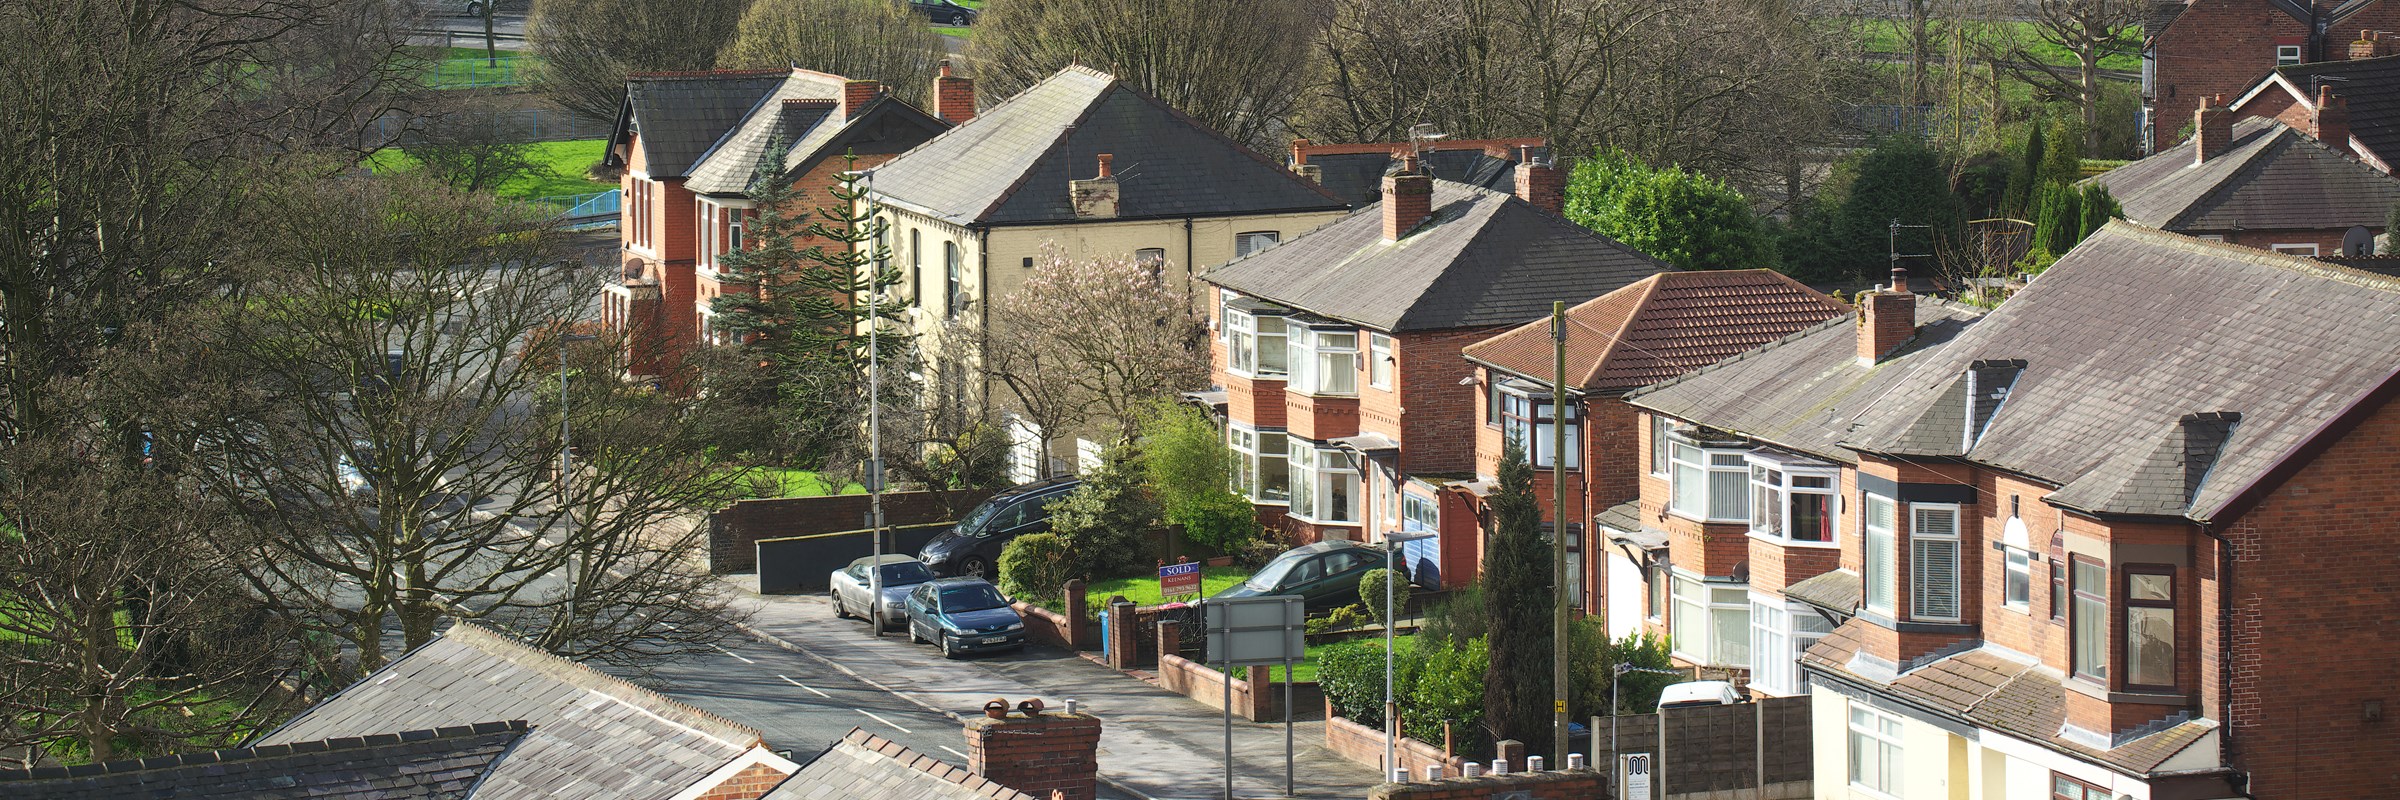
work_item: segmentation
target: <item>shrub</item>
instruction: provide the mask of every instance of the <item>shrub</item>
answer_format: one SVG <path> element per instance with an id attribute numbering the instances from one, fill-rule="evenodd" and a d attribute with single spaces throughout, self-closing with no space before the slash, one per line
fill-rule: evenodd
<path id="1" fill-rule="evenodd" d="M 1337 714 L 1363 725 L 1377 728 L 1383 724 L 1384 655 L 1382 639 L 1348 640 L 1327 646 L 1317 655 L 1317 681 Z M 1415 695 L 1415 682 L 1419 660 L 1414 647 L 1404 645 L 1395 649 L 1393 660 L 1393 685 L 1395 697 L 1406 699 Z"/>
<path id="2" fill-rule="evenodd" d="M 1447 647 L 1462 647 L 1467 641 L 1486 637 L 1489 628 L 1488 615 L 1480 583 L 1450 593 L 1426 610 L 1419 635 L 1430 642 L 1437 642 Z"/>
<path id="3" fill-rule="evenodd" d="M 1307 633 L 1315 633 L 1352 628 L 1363 624 L 1372 618 L 1364 607 L 1354 604 L 1332 609 L 1326 616 L 1309 619 L 1305 624 Z"/>
<path id="4" fill-rule="evenodd" d="M 1097 580 L 1140 574 L 1155 563 L 1154 542 L 1148 533 L 1160 523 L 1157 505 L 1145 487 L 1138 482 L 1129 449 L 1121 445 L 1107 450 L 1100 465 L 1085 476 L 1084 482 L 1052 506 L 1051 531 L 1065 541 L 1069 576 Z"/>
<path id="5" fill-rule="evenodd" d="M 1409 692 L 1403 697 L 1401 714 L 1404 735 L 1427 742 L 1442 743 L 1443 723 L 1450 722 L 1454 748 L 1463 753 L 1481 752 L 1488 742 L 1483 729 L 1484 685 L 1489 656 L 1486 639 L 1472 639 L 1457 647 L 1441 647 L 1420 641 Z"/>
<path id="6" fill-rule="evenodd" d="M 1604 149 L 1576 165 L 1566 188 L 1565 216 L 1577 223 L 1683 269 L 1745 269 L 1777 266 L 1775 245 L 1746 198 L 1721 180 L 1673 166 L 1652 168 L 1622 150 Z"/>
<path id="7" fill-rule="evenodd" d="M 1191 406 L 1160 401 L 1146 409 L 1141 422 L 1142 468 L 1149 486 L 1156 492 L 1165 521 L 1184 526 L 1186 538 L 1226 555 L 1239 552 L 1259 531 L 1254 505 L 1228 489 L 1234 457 L 1218 428 L 1205 412 Z"/>
<path id="8" fill-rule="evenodd" d="M 1254 571 L 1261 568 L 1288 549 L 1283 542 L 1276 539 L 1261 537 L 1245 544 L 1236 555 L 1237 563 Z"/>
<path id="9" fill-rule="evenodd" d="M 1359 593 L 1364 605 L 1377 621 L 1387 626 L 1391 624 L 1395 609 L 1406 610 L 1414 585 L 1404 579 L 1393 584 L 1391 580 L 1392 573 L 1388 569 L 1378 568 L 1365 573 L 1359 585 Z M 1385 603 L 1387 582 L 1392 584 L 1390 588 L 1392 607 L 1386 608 Z"/>
<path id="10" fill-rule="evenodd" d="M 1069 555 L 1066 539 L 1052 533 L 1036 533 L 1018 537 L 1005 546 L 996 564 L 999 589 L 1011 598 L 1033 602 L 1044 602 L 1062 597 L 1064 584 L 1069 580 Z"/>

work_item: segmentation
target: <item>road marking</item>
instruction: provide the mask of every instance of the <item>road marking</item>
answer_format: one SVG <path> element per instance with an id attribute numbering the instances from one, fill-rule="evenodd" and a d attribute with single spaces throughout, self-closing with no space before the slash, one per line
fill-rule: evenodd
<path id="1" fill-rule="evenodd" d="M 971 761 L 971 757 L 967 754 L 946 746 L 941 746 L 942 749 L 955 755 L 962 759 L 967 759 Z"/>
<path id="2" fill-rule="evenodd" d="M 861 709 L 856 709 L 861 713 L 898 730 L 904 733 L 914 733 L 909 729 L 902 726 L 871 712 Z"/>
<path id="3" fill-rule="evenodd" d="M 711 645 L 712 647 L 729 656 L 748 664 L 755 664 L 756 662 L 717 645 Z"/>
<path id="4" fill-rule="evenodd" d="M 810 692 L 822 698 L 830 699 L 830 695 L 783 675 L 778 674 L 777 677 L 795 686 Z"/>

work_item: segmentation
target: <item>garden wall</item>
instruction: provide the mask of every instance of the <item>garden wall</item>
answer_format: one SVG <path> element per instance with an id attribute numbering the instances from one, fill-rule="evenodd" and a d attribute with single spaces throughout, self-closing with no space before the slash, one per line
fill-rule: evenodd
<path id="1" fill-rule="evenodd" d="M 756 571 L 755 545 L 761 539 L 780 539 L 869 528 L 870 495 L 859 494 L 814 497 L 740 500 L 709 515 L 707 524 L 711 574 L 746 573 Z M 980 489 L 945 492 L 894 492 L 883 494 L 885 525 L 895 527 L 920 525 L 947 521 L 994 493 Z"/>
<path id="2" fill-rule="evenodd" d="M 1063 648 L 1071 651 L 1087 649 L 1093 645 L 1094 634 L 1082 620 L 1085 616 L 1084 584 L 1079 580 L 1072 580 L 1066 586 L 1064 594 L 1065 613 L 1054 612 L 1040 606 L 1021 601 L 1011 604 L 1025 622 L 1028 639 L 1037 643 Z"/>
<path id="3" fill-rule="evenodd" d="M 1329 750 L 1347 759 L 1374 769 L 1382 765 L 1386 740 L 1382 730 L 1365 726 L 1346 718 L 1332 715 L 1332 707 L 1328 702 L 1325 706 L 1327 715 L 1324 746 Z M 1412 776 L 1422 777 L 1428 765 L 1441 765 L 1447 775 L 1461 774 L 1466 759 L 1447 752 L 1444 746 L 1429 743 L 1402 736 L 1395 750 L 1400 764 Z"/>
<path id="4" fill-rule="evenodd" d="M 1654 797 L 1723 800 L 1781 800 L 1811 797 L 1813 777 L 1810 700 L 1806 697 L 1784 697 L 1732 705 L 1666 710 L 1665 754 L 1654 777 Z M 1589 744 L 1575 750 L 1596 755 L 1588 762 L 1603 772 L 1614 768 L 1616 753 L 1654 755 L 1660 753 L 1659 713 L 1615 717 L 1613 752 L 1610 718 L 1594 718 Z M 1383 732 L 1332 714 L 1329 703 L 1325 747 L 1349 760 L 1375 769 L 1383 762 Z M 1399 756 L 1412 781 L 1424 782 L 1424 766 L 1438 764 L 1454 779 L 1468 760 L 1487 761 L 1482 754 L 1450 754 L 1443 747 L 1402 737 Z M 1489 791 L 1489 785 L 1454 780 L 1429 785 L 1431 789 L 1375 795 L 1402 798 L 1483 797 L 1487 794 L 1442 794 L 1440 788 Z M 1759 722 L 1765 723 L 1765 759 L 1759 759 Z M 1766 786 L 1761 792 L 1759 778 L 1763 768 Z"/>

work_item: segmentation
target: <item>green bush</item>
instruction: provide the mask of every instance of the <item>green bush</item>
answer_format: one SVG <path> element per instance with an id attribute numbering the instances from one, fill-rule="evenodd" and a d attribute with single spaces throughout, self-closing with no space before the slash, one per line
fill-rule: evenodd
<path id="1" fill-rule="evenodd" d="M 1359 594 L 1365 607 L 1372 615 L 1375 620 L 1385 625 L 1390 625 L 1394 615 L 1393 609 L 1406 610 L 1414 584 L 1402 579 L 1394 584 L 1391 580 L 1392 572 L 1382 567 L 1368 571 L 1362 578 L 1359 585 Z M 1385 607 L 1386 583 L 1392 583 L 1390 589 L 1392 604 L 1390 608 Z"/>
<path id="2" fill-rule="evenodd" d="M 1036 533 L 1017 537 L 1005 546 L 996 564 L 999 588 L 1010 598 L 1038 603 L 1062 597 L 1064 585 L 1069 578 L 1069 555 L 1066 539 L 1052 533 Z"/>
<path id="3" fill-rule="evenodd" d="M 1364 607 L 1354 604 L 1334 608 L 1325 616 L 1311 619 L 1304 623 L 1307 632 L 1316 633 L 1353 628 L 1364 624 L 1372 618 Z"/>
<path id="4" fill-rule="evenodd" d="M 1578 719 L 1610 714 L 1611 665 L 1621 663 L 1652 669 L 1673 669 L 1666 638 L 1640 633 L 1614 641 L 1607 637 L 1604 626 L 1598 618 L 1584 618 L 1572 624 L 1569 674 L 1573 704 L 1572 717 Z M 1665 686 L 1683 679 L 1679 676 L 1637 672 L 1627 674 L 1614 685 L 1624 699 L 1616 713 L 1643 713 L 1655 709 L 1658 697 Z"/>
<path id="5" fill-rule="evenodd" d="M 1148 490 L 1139 480 L 1128 447 L 1116 446 L 1104 453 L 1099 466 L 1086 475 L 1082 484 L 1051 506 L 1051 532 L 1065 540 L 1069 575 L 1091 581 L 1142 574 L 1156 564 L 1155 543 L 1150 534 L 1160 523 L 1159 508 Z"/>
<path id="6" fill-rule="evenodd" d="M 1448 721 L 1456 750 L 1467 753 L 1483 752 L 1488 742 L 1483 729 L 1484 688 L 1489 656 L 1485 639 L 1472 639 L 1460 647 L 1442 647 L 1423 642 L 1412 683 L 1401 710 L 1404 736 L 1435 743 L 1443 742 L 1443 723 Z"/>
<path id="7" fill-rule="evenodd" d="M 1255 506 L 1228 488 L 1232 474 L 1233 456 L 1218 428 L 1205 412 L 1189 405 L 1161 402 L 1146 409 L 1141 422 L 1141 466 L 1149 487 L 1156 493 L 1164 521 L 1183 526 L 1186 538 L 1223 554 L 1236 554 L 1259 534 Z"/>
<path id="8" fill-rule="evenodd" d="M 1376 638 L 1345 641 L 1326 646 L 1318 655 L 1316 677 L 1320 687 L 1338 715 L 1372 728 L 1383 725 L 1384 654 L 1383 640 Z M 1393 659 L 1393 684 L 1395 695 L 1405 704 L 1413 694 L 1419 660 L 1414 646 L 1404 645 L 1395 649 Z"/>
<path id="9" fill-rule="evenodd" d="M 1420 630 L 1420 636 L 1448 647 L 1462 647 L 1470 640 L 1486 638 L 1489 628 L 1488 615 L 1480 582 L 1450 593 L 1427 609 Z"/>
<path id="10" fill-rule="evenodd" d="M 1720 180 L 1674 166 L 1652 168 L 1623 150 L 1605 148 L 1575 166 L 1565 193 L 1564 215 L 1579 224 L 1683 269 L 1735 269 L 1768 268 L 1779 265 L 1773 242 L 1746 198 Z"/>

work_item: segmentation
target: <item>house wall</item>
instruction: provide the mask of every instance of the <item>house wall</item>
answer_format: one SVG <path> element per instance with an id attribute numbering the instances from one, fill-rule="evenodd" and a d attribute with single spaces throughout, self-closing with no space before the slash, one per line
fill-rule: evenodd
<path id="1" fill-rule="evenodd" d="M 2298 229 L 2188 230 L 2176 231 L 2187 235 L 2220 237 L 2226 242 L 2266 250 L 2277 244 L 2316 244 L 2320 256 L 2330 256 L 2338 253 L 2348 227 L 2320 229 Z M 2367 226 L 2378 237 L 2385 231 L 2382 225 Z"/>
<path id="2" fill-rule="evenodd" d="M 1463 434 L 1481 429 L 1481 385 L 1460 385 L 1477 371 L 1460 353 L 1465 346 L 1499 333 L 1502 328 L 1490 327 L 1404 333 L 1395 338 L 1395 392 L 1371 395 L 1377 404 L 1374 410 L 1400 419 L 1395 438 L 1406 444 L 1400 456 L 1403 471 L 1413 474 L 1463 474 L 1475 471 L 1477 436 Z M 1387 400 L 1392 404 L 1387 408 L 1380 405 Z"/>
<path id="3" fill-rule="evenodd" d="M 2224 94 L 2229 102 L 2276 67 L 2276 45 L 2305 43 L 2307 26 L 2264 0 L 2195 0 L 2155 41 L 2156 78 L 2151 103 L 2154 107 L 2151 152 L 2181 142 L 2201 99 L 2216 94 Z M 2377 2 L 2328 31 L 2322 54 L 2329 59 L 2346 59 L 2348 44 L 2361 30 L 2400 30 L 2400 3 Z"/>

